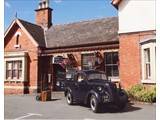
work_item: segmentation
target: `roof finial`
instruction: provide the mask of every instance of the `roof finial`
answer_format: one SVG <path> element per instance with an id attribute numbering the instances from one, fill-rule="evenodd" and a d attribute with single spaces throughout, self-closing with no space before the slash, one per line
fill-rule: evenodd
<path id="1" fill-rule="evenodd" d="M 15 17 L 17 20 L 17 12 L 15 12 Z"/>

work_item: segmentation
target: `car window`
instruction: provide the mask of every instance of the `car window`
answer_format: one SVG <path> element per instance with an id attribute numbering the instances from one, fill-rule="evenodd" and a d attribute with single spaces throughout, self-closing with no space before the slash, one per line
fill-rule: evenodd
<path id="1" fill-rule="evenodd" d="M 66 76 L 66 80 L 73 80 L 73 74 L 71 73 L 67 73 Z"/>
<path id="2" fill-rule="evenodd" d="M 105 74 L 103 73 L 92 73 L 88 75 L 88 80 L 92 80 L 97 79 L 107 80 L 107 78 Z"/>
<path id="3" fill-rule="evenodd" d="M 77 81 L 80 82 L 84 80 L 85 79 L 85 75 L 82 73 L 78 73 L 77 77 Z"/>

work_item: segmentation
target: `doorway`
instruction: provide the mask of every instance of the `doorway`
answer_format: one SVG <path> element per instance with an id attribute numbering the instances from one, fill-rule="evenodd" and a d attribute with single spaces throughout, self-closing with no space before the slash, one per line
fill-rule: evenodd
<path id="1" fill-rule="evenodd" d="M 53 87 L 55 91 L 63 91 L 64 89 L 65 76 L 66 74 L 65 75 L 66 71 L 65 68 L 64 68 L 59 64 L 53 64 L 53 74 L 54 78 Z"/>

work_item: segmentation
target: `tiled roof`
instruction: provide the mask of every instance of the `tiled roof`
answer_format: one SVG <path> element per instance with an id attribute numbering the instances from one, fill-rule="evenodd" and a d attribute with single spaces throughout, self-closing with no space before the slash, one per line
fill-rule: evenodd
<path id="1" fill-rule="evenodd" d="M 85 45 L 94 44 L 105 43 L 118 41 L 118 18 L 116 17 L 112 17 L 108 18 L 105 18 L 93 20 L 79 22 L 61 25 L 52 25 L 52 27 L 46 31 L 45 35 L 43 29 L 43 28 L 39 26 L 20 19 L 19 20 L 26 29 L 36 41 L 39 45 L 40 47 L 53 48 L 65 47 L 81 45 L 81 46 Z M 46 40 L 45 38 L 46 36 Z"/>
<path id="2" fill-rule="evenodd" d="M 66 47 L 68 46 L 83 45 L 89 44 L 104 43 L 118 41 L 118 18 L 116 17 L 111 17 L 109 18 L 105 18 L 93 20 L 87 21 L 78 22 L 69 24 L 59 25 L 53 25 L 46 33 L 46 47 L 49 48 Z"/>
<path id="3" fill-rule="evenodd" d="M 39 46 L 44 47 L 46 46 L 44 37 L 44 33 L 43 28 L 35 24 L 30 23 L 26 21 L 19 19 L 18 19 L 26 29 L 31 35 L 34 39 L 39 45 Z"/>

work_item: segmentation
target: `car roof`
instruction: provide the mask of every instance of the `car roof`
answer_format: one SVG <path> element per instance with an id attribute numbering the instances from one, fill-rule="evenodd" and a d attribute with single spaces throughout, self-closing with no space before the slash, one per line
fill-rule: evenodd
<path id="1" fill-rule="evenodd" d="M 80 72 L 84 73 L 83 72 L 86 74 L 99 73 L 105 73 L 103 71 L 93 70 L 70 70 L 66 73 L 82 73 Z"/>
<path id="2" fill-rule="evenodd" d="M 83 72 L 87 74 L 100 73 L 104 73 L 104 72 L 96 70 L 82 70 Z"/>

